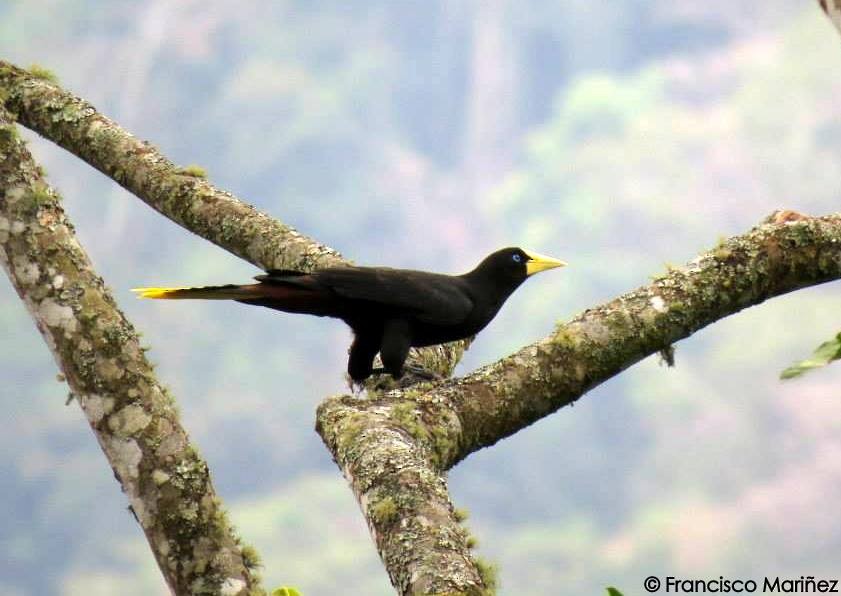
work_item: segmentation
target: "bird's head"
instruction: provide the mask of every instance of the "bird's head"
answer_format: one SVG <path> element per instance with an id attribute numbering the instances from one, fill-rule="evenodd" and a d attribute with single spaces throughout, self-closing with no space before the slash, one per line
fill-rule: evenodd
<path id="1" fill-rule="evenodd" d="M 491 277 L 501 285 L 516 287 L 533 274 L 549 269 L 566 266 L 566 262 L 516 247 L 510 247 L 496 251 L 484 259 L 473 272 Z"/>

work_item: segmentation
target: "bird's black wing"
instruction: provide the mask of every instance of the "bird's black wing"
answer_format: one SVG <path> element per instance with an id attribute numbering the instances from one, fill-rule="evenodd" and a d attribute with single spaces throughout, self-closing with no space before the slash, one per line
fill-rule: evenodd
<path id="1" fill-rule="evenodd" d="M 343 298 L 380 304 L 384 307 L 407 312 L 422 322 L 438 325 L 453 325 L 463 322 L 473 308 L 473 302 L 466 290 L 462 278 L 419 271 L 374 267 L 335 267 L 315 271 L 307 276 L 276 275 L 272 272 L 260 277 L 262 282 L 298 285 L 309 287 L 316 285 L 329 289 Z"/>
<path id="2" fill-rule="evenodd" d="M 473 303 L 460 278 L 451 276 L 419 271 L 375 267 L 375 268 L 360 267 L 356 268 L 332 268 L 315 272 L 314 277 L 340 295 L 352 299 L 369 301 L 412 313 L 414 317 L 423 322 L 438 325 L 453 325 L 463 322 L 473 309 Z"/>
<path id="3" fill-rule="evenodd" d="M 307 274 L 303 272 L 295 270 L 279 269 L 268 269 L 265 274 L 258 275 L 253 278 L 256 280 L 270 282 L 283 280 L 284 278 L 305 276 Z"/>

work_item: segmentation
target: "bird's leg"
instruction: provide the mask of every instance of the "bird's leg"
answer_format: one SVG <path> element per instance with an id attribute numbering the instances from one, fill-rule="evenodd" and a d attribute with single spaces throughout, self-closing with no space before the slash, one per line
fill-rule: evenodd
<path id="1" fill-rule="evenodd" d="M 427 369 L 421 366 L 409 364 L 405 364 L 403 368 L 403 373 L 411 375 L 424 380 L 433 381 L 438 381 L 443 380 L 444 377 L 433 371 Z"/>
<path id="2" fill-rule="evenodd" d="M 374 368 L 372 371 L 373 378 L 377 379 L 375 382 L 375 388 L 382 391 L 386 391 L 392 389 L 404 389 L 422 382 L 438 382 L 445 378 L 436 373 L 420 366 L 405 364 L 402 370 L 402 374 L 400 378 L 393 378 L 385 368 L 381 367 Z"/>
<path id="3" fill-rule="evenodd" d="M 364 382 L 354 380 L 350 377 L 349 373 L 345 373 L 344 378 L 348 389 L 354 397 L 359 397 L 365 389 Z"/>
<path id="4" fill-rule="evenodd" d="M 402 369 L 402 375 L 407 373 L 427 380 L 443 380 L 442 376 L 421 366 L 405 364 Z M 371 375 L 380 375 L 389 374 L 389 371 L 383 367 L 376 367 L 371 370 Z"/>
<path id="5" fill-rule="evenodd" d="M 403 319 L 391 319 L 385 323 L 380 350 L 380 356 L 384 366 L 380 368 L 371 368 L 371 374 L 389 374 L 397 381 L 399 386 L 404 387 L 420 381 L 439 381 L 442 377 L 422 367 L 410 364 L 405 364 L 411 344 L 411 328 L 409 322 Z"/>
<path id="6" fill-rule="evenodd" d="M 361 383 L 365 379 L 372 374 L 373 360 L 380 348 L 380 334 L 367 332 L 357 330 L 349 352 L 348 369 L 348 373 L 352 381 L 356 383 Z"/>
<path id="7" fill-rule="evenodd" d="M 384 327 L 382 342 L 380 349 L 380 354 L 385 370 L 392 375 L 395 379 L 399 379 L 403 373 L 403 366 L 408 355 L 411 342 L 411 332 L 409 322 L 403 319 L 392 319 L 387 321 Z"/>

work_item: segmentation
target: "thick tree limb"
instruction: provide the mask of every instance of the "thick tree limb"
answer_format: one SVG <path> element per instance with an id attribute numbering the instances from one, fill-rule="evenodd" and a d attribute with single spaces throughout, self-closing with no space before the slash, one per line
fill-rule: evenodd
<path id="1" fill-rule="evenodd" d="M 791 212 L 781 212 L 742 236 L 733 237 L 681 268 L 670 271 L 655 282 L 587 311 L 565 324 L 548 337 L 499 362 L 433 391 L 435 408 L 447 410 L 448 439 L 435 449 L 437 458 L 447 468 L 477 450 L 510 435 L 579 398 L 590 389 L 642 359 L 661 350 L 716 321 L 775 296 L 841 278 L 841 214 L 808 219 Z M 453 413 L 459 425 L 453 428 Z"/>
<path id="2" fill-rule="evenodd" d="M 69 151 L 114 180 L 159 212 L 187 229 L 263 269 L 310 269 L 344 262 L 337 252 L 302 235 L 295 230 L 210 184 L 187 169 L 178 168 L 149 143 L 141 141 L 101 114 L 88 102 L 61 89 L 57 84 L 0 60 L 0 96 L 20 123 Z"/>
<path id="3" fill-rule="evenodd" d="M 246 556 L 214 492 L 207 465 L 191 445 L 170 396 L 158 382 L 130 323 L 124 318 L 77 240 L 55 192 L 45 183 L 40 170 L 18 136 L 13 120 L 0 102 L 0 261 L 36 322 L 72 390 L 130 502 L 131 509 L 144 532 L 167 583 L 175 594 L 208 594 L 245 595 L 259 592 L 259 579 L 251 572 L 255 562 Z"/>
<path id="4" fill-rule="evenodd" d="M 830 19 L 837 29 L 841 32 L 841 0 L 818 0 L 820 6 Z"/>
<path id="5" fill-rule="evenodd" d="M 433 463 L 426 433 L 436 428 L 421 421 L 416 402 L 405 399 L 402 392 L 395 391 L 382 396 L 363 400 L 348 396 L 324 401 L 319 408 L 316 427 L 343 472 L 359 502 L 375 543 L 393 584 L 400 594 L 467 594 L 480 596 L 486 593 L 486 584 L 469 552 L 467 531 L 457 521 L 448 493 L 445 474 Z"/>
<path id="6" fill-rule="evenodd" d="M 463 379 L 370 395 L 364 399 L 342 396 L 325 401 L 318 410 L 317 428 L 353 488 L 393 582 L 403 594 L 430 593 L 484 594 L 489 584 L 469 552 L 469 539 L 452 511 L 444 471 L 477 449 L 490 445 L 580 397 L 584 392 L 630 365 L 718 319 L 782 293 L 841 277 L 841 220 L 836 216 L 812 219 L 786 214 L 728 241 L 681 270 L 673 271 L 654 283 L 580 315 L 547 338 Z M 25 124 L 83 158 L 178 223 L 259 266 L 304 269 L 341 262 L 338 255 L 172 165 L 152 147 L 137 140 L 81 100 L 24 71 L 0 61 L 0 96 Z M 56 289 L 38 298 L 38 309 L 49 297 L 75 314 L 80 298 Z M 152 406 L 114 399 L 115 409 L 98 420 L 110 420 L 134 405 L 150 415 L 156 412 Z M 449 369 L 462 348 L 458 346 L 431 351 Z M 123 440 L 141 442 L 157 423 L 155 417 L 146 427 L 128 434 Z M 24 260 L 21 270 L 11 257 L 10 268 L 23 282 L 35 275 Z M 43 327 L 66 320 L 48 305 Z M 136 492 L 150 489 L 148 482 L 137 481 Z M 121 349 L 105 353 L 108 358 L 122 358 Z M 38 266 L 36 283 L 47 270 Z M 149 471 L 138 465 L 138 478 Z M 103 354 L 91 351 L 95 363 Z M 81 330 L 92 321 L 78 321 Z M 138 410 L 128 410 L 132 421 Z"/>
<path id="7" fill-rule="evenodd" d="M 176 167 L 149 144 L 138 140 L 98 112 L 87 102 L 64 91 L 51 81 L 0 60 L 0 99 L 23 124 L 75 154 L 128 189 L 158 211 L 188 229 L 262 268 L 288 268 L 306 270 L 345 262 L 335 251 L 313 241 L 191 174 Z M 444 376 L 449 376 L 469 342 L 465 341 L 414 351 L 409 360 Z M 153 408 L 151 426 L 158 423 Z M 55 257 L 51 251 L 44 256 Z M 147 508 L 145 513 L 155 512 Z"/>
<path id="8" fill-rule="evenodd" d="M 341 396 L 323 402 L 319 408 L 317 428 L 353 488 L 393 582 L 405 594 L 424 593 L 430 585 L 440 592 L 481 593 L 482 586 L 446 494 L 443 472 L 471 453 L 508 436 L 581 397 L 587 391 L 644 358 L 718 320 L 767 299 L 797 289 L 841 278 L 841 214 L 810 219 L 791 212 L 780 212 L 742 236 L 733 237 L 681 269 L 672 270 L 658 280 L 596 308 L 589 309 L 542 340 L 468 376 L 423 389 L 418 387 L 363 399 Z"/>
<path id="9" fill-rule="evenodd" d="M 88 102 L 62 89 L 52 81 L 0 60 L 0 99 L 22 124 L 74 154 L 114 180 L 159 212 L 183 227 L 263 269 L 295 269 L 304 271 L 348 263 L 338 252 L 299 233 L 293 228 L 241 201 L 228 192 L 218 189 L 190 170 L 177 167 L 150 144 L 140 140 L 100 113 Z M 470 342 L 454 342 L 443 346 L 413 350 L 408 361 L 445 377 L 449 377 Z"/>

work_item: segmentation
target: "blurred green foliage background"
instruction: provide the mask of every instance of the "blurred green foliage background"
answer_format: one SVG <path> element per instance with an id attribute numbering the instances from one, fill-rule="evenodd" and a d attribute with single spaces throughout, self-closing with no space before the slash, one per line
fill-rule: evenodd
<path id="1" fill-rule="evenodd" d="M 615 0 L 609 6 L 580 0 L 268 1 L 6 0 L 0 3 L 0 56 L 24 66 L 37 63 L 54 70 L 64 84 L 179 163 L 203 165 L 214 182 L 362 263 L 458 272 L 497 247 L 516 244 L 566 259 L 572 266 L 527 283 L 472 347 L 460 371 L 486 363 L 550 332 L 554 323 L 633 287 L 783 207 L 817 215 L 838 210 L 841 181 L 841 39 L 814 3 L 791 0 Z M 715 325 L 677 345 L 677 367 L 668 370 L 652 358 L 596 389 L 583 400 L 459 465 L 450 476 L 455 501 L 469 510 L 480 553 L 501 566 L 501 595 L 597 594 L 611 583 L 635 594 L 647 574 L 690 577 L 837 576 L 841 537 L 837 509 L 841 464 L 841 365 L 783 384 L 777 373 L 841 328 L 837 283 L 785 296 Z M 224 283 L 250 279 L 253 268 L 162 218 L 81 162 L 31 134 L 33 151 L 63 194 L 84 246 L 149 345 L 161 377 L 175 391 L 188 429 L 211 465 L 215 481 L 242 533 L 263 555 L 267 585 L 296 585 L 306 596 L 392 593 L 353 497 L 313 430 L 315 405 L 326 395 L 340 392 L 349 333 L 340 323 L 218 303 L 154 303 L 133 301 L 129 287 Z M 0 391 L 5 417 L 0 454 L 0 594 L 145 595 L 167 593 L 142 536 L 79 410 L 63 406 L 68 387 L 55 380 L 56 366 L 8 281 L 0 283 Z"/>

